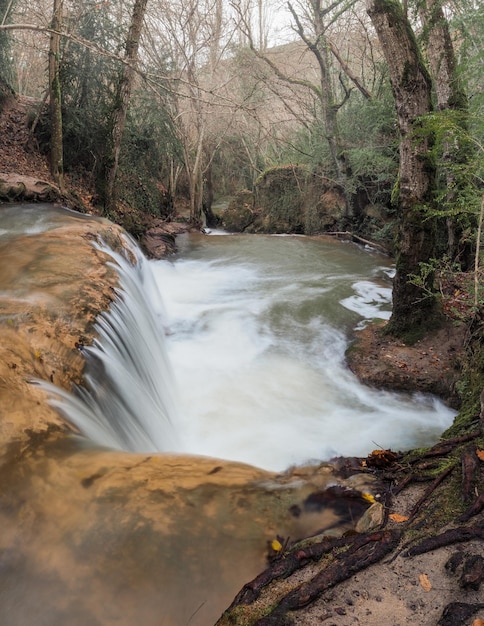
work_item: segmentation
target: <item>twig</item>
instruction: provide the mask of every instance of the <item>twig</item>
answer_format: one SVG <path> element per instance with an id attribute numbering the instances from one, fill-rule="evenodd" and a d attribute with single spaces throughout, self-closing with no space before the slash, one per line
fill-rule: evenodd
<path id="1" fill-rule="evenodd" d="M 453 470 L 455 466 L 450 466 L 435 479 L 434 481 L 424 493 L 414 506 L 411 511 L 409 515 L 409 519 L 414 518 L 423 503 L 427 500 L 430 495 L 443 481 Z"/>

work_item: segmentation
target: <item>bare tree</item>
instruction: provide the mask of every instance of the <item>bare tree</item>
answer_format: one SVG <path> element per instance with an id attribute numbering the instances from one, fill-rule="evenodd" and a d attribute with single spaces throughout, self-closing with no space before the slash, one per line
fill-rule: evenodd
<path id="1" fill-rule="evenodd" d="M 50 39 L 49 58 L 49 92 L 50 114 L 51 133 L 50 156 L 50 164 L 51 172 L 62 193 L 65 192 L 63 164 L 63 142 L 62 119 L 61 89 L 59 72 L 60 68 L 60 57 L 61 53 L 60 44 L 60 32 L 62 28 L 62 22 L 63 0 L 54 0 Z"/>
<path id="2" fill-rule="evenodd" d="M 335 74 L 332 62 L 332 52 L 338 57 L 336 46 L 328 39 L 328 30 L 343 14 L 355 4 L 355 0 L 337 0 L 330 2 L 323 0 L 297 0 L 297 2 L 288 2 L 287 6 L 292 17 L 294 30 L 315 59 L 318 73 L 318 82 L 303 77 L 290 75 L 266 53 L 261 52 L 255 44 L 250 23 L 242 11 L 238 2 L 233 1 L 232 5 L 238 13 L 240 24 L 246 34 L 250 47 L 256 56 L 264 61 L 272 70 L 278 79 L 290 85 L 297 86 L 311 92 L 319 106 L 324 138 L 328 146 L 335 181 L 346 195 L 346 211 L 349 218 L 353 212 L 351 187 L 349 183 L 351 176 L 349 165 L 346 158 L 338 121 L 338 113 L 349 97 L 350 90 L 343 81 L 339 81 L 340 90 L 335 87 Z M 345 64 L 341 57 L 339 58 L 344 70 Z M 356 76 L 352 73 L 352 79 L 357 80 Z M 347 63 L 345 68 L 349 70 Z"/>
<path id="3" fill-rule="evenodd" d="M 171 115 L 182 149 L 190 206 L 190 218 L 193 223 L 201 224 L 203 206 L 209 211 L 212 192 L 205 193 L 205 186 L 210 184 L 210 169 L 214 154 L 220 144 L 221 136 L 228 131 L 232 114 L 235 107 L 227 97 L 227 85 L 233 78 L 224 66 L 228 46 L 234 34 L 234 27 L 229 25 L 222 0 L 192 0 L 166 3 L 160 0 L 157 11 L 149 16 L 150 29 L 150 58 L 156 63 L 156 47 L 160 47 L 169 52 L 171 68 L 170 81 L 172 86 L 171 97 Z"/>
<path id="4" fill-rule="evenodd" d="M 116 92 L 113 109 L 111 115 L 102 167 L 101 195 L 105 209 L 110 210 L 114 209 L 116 204 L 115 185 L 122 139 L 138 58 L 139 45 L 144 16 L 148 0 L 135 0 L 125 48 L 125 62 L 122 66 Z"/>

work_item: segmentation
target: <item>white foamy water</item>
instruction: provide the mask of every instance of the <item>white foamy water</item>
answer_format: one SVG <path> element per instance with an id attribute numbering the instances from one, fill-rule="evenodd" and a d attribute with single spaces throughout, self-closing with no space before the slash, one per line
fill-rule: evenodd
<path id="1" fill-rule="evenodd" d="M 273 470 L 281 470 L 291 465 L 343 455 L 365 456 L 376 447 L 404 449 L 435 442 L 443 430 L 451 424 L 454 413 L 436 398 L 378 391 L 361 385 L 347 368 L 344 357 L 350 330 L 369 318 L 389 318 L 391 287 L 385 280 L 391 268 L 382 265 L 382 257 L 358 247 L 301 238 L 241 237 L 193 237 L 177 260 L 153 262 L 153 269 L 165 302 L 169 356 L 179 388 L 180 435 L 185 451 L 242 461 Z"/>

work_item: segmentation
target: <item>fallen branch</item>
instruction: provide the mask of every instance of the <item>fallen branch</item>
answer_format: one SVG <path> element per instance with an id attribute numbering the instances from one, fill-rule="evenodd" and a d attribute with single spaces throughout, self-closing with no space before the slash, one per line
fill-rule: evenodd
<path id="1" fill-rule="evenodd" d="M 375 248 L 388 255 L 389 253 L 388 249 L 384 246 L 373 241 L 365 239 L 349 231 L 340 231 L 336 232 L 326 232 L 323 234 L 339 237 L 352 239 L 350 240 Z"/>

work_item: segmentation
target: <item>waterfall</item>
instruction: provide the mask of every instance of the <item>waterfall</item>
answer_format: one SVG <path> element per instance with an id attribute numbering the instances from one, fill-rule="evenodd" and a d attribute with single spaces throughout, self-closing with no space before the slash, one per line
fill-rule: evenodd
<path id="1" fill-rule="evenodd" d="M 112 259 L 108 264 L 118 272 L 119 286 L 109 311 L 102 313 L 94 326 L 98 337 L 92 346 L 81 348 L 86 360 L 84 386 L 76 386 L 73 394 L 44 381 L 36 381 L 50 396 L 49 403 L 60 411 L 64 417 L 95 443 L 112 448 L 137 452 L 180 451 L 181 446 L 176 429 L 176 398 L 175 383 L 167 354 L 163 329 L 163 302 L 149 264 L 133 239 L 126 238 L 127 251 L 123 254 L 116 253 L 103 243 L 93 244 L 101 251 L 109 255 Z M 131 255 L 135 262 L 127 259 Z"/>
<path id="2" fill-rule="evenodd" d="M 239 237 L 205 238 L 175 262 L 148 262 L 134 241 L 128 240 L 124 254 L 112 251 L 104 244 L 94 244 L 110 257 L 108 263 L 118 274 L 119 286 L 110 309 L 99 316 L 95 326 L 97 338 L 93 345 L 82 349 L 86 360 L 84 384 L 70 393 L 47 382 L 39 383 L 48 391 L 51 403 L 94 444 L 134 452 L 180 452 L 229 459 L 276 471 L 337 456 L 365 456 L 375 447 L 406 449 L 434 443 L 452 421 L 454 413 L 434 396 L 383 391 L 361 385 L 346 365 L 344 356 L 348 343 L 345 328 L 354 328 L 361 318 L 388 317 L 388 311 L 380 311 L 390 298 L 390 288 L 375 277 L 381 269 L 367 252 L 311 240 Z M 160 293 L 160 285 L 166 302 L 166 312 Z M 165 339 L 164 326 L 172 329 Z M 178 398 L 177 385 L 184 391 Z"/>

